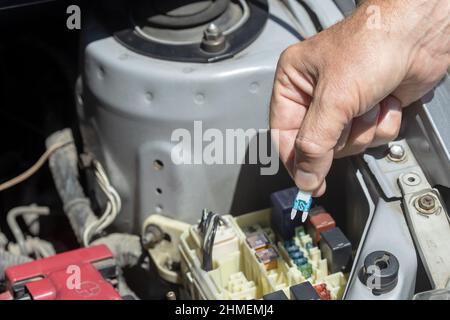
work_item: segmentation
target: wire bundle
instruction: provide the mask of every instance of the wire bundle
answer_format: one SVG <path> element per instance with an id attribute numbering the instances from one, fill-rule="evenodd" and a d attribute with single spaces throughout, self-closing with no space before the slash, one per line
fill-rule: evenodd
<path id="1" fill-rule="evenodd" d="M 203 270 L 208 271 L 212 270 L 212 252 L 214 244 L 215 236 L 219 225 L 227 225 L 226 221 L 219 214 L 203 209 L 201 220 L 198 227 L 201 235 L 203 236 L 203 240 L 202 253 L 203 251 L 202 268 Z"/>
<path id="2" fill-rule="evenodd" d="M 100 233 L 110 225 L 114 221 L 121 209 L 121 200 L 119 194 L 111 184 L 107 175 L 103 167 L 99 161 L 93 159 L 93 164 L 95 175 L 96 180 L 100 188 L 103 192 L 105 196 L 107 201 L 105 209 L 101 217 L 96 221 L 90 224 L 85 230 L 83 237 L 83 242 L 85 246 L 88 246 L 93 236 Z"/>

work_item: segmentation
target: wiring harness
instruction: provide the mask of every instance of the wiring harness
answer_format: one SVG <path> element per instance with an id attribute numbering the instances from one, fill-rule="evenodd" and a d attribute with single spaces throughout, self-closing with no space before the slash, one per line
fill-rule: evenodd
<path id="1" fill-rule="evenodd" d="M 121 200 L 119 195 L 115 188 L 111 184 L 107 175 L 101 163 L 97 160 L 93 160 L 93 166 L 97 183 L 100 188 L 104 194 L 107 200 L 106 206 L 104 211 L 101 217 L 96 221 L 91 222 L 86 228 L 83 235 L 83 242 L 84 246 L 88 246 L 93 236 L 100 233 L 113 223 L 121 209 Z"/>
<path id="2" fill-rule="evenodd" d="M 222 218 L 220 214 L 211 212 L 206 209 L 203 209 L 201 220 L 198 227 L 201 235 L 203 236 L 203 240 L 202 251 L 203 255 L 202 264 L 202 269 L 206 271 L 212 270 L 213 266 L 212 252 L 214 244 L 215 236 L 219 225 L 227 225 L 227 222 Z"/>

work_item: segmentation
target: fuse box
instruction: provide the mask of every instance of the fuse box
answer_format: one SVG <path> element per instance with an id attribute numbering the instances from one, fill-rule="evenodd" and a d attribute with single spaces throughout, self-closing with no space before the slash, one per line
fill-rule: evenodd
<path id="1" fill-rule="evenodd" d="M 296 228 L 293 237 L 287 239 L 283 239 L 271 229 L 271 208 L 235 217 L 228 215 L 221 216 L 224 222 L 217 230 L 217 235 L 212 248 L 213 256 L 212 269 L 208 271 L 202 269 L 202 252 L 203 240 L 197 225 L 193 225 L 180 236 L 181 270 L 185 287 L 193 299 L 219 300 L 238 299 L 248 300 L 257 299 L 273 299 L 278 296 L 283 298 L 296 299 L 291 288 L 302 283 L 306 286 L 311 286 L 316 296 L 323 300 L 334 300 L 342 298 L 347 282 L 347 275 L 342 272 L 330 273 L 328 269 L 328 262 L 324 257 L 320 249 L 302 226 Z M 216 249 L 220 250 L 220 254 L 213 254 Z M 224 238 L 228 245 L 224 246 Z"/>

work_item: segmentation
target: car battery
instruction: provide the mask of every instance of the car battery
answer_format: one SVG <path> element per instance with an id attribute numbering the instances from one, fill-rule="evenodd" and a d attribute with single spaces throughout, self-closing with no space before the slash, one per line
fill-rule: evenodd
<path id="1" fill-rule="evenodd" d="M 113 285 L 117 281 L 118 273 L 117 267 L 111 251 L 104 245 L 100 245 L 66 252 L 39 260 L 26 263 L 21 265 L 10 267 L 5 271 L 7 286 L 9 294 L 1 294 L 5 297 L 10 297 L 15 300 L 121 300 L 121 297 L 115 289 Z"/>

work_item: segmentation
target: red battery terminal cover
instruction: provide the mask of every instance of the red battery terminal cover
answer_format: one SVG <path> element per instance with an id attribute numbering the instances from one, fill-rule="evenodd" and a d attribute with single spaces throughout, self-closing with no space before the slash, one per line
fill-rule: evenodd
<path id="1" fill-rule="evenodd" d="M 1 297 L 11 297 L 16 300 L 24 300 L 28 299 L 39 300 L 121 300 L 122 298 L 107 279 L 112 282 L 116 280 L 117 274 L 117 267 L 111 251 L 104 245 L 90 247 L 74 250 L 39 260 L 8 268 L 5 272 L 8 291 L 10 293 L 2 293 Z"/>

